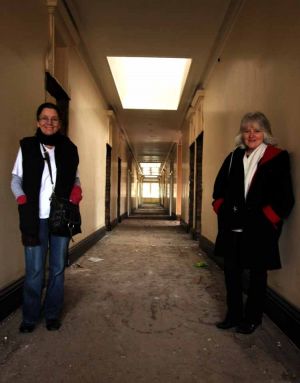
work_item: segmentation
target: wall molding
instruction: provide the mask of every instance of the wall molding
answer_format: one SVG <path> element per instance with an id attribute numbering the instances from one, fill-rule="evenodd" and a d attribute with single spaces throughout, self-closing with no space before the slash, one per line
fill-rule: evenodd
<path id="1" fill-rule="evenodd" d="M 129 213 L 125 212 L 120 216 L 121 221 L 120 222 L 127 218 L 128 218 L 128 214 Z"/>
<path id="2" fill-rule="evenodd" d="M 300 311 L 272 289 L 268 286 L 267 291 L 265 308 L 265 312 L 272 321 L 289 337 L 298 348 L 300 348 Z M 224 262 L 222 258 L 214 256 L 213 252 L 214 250 L 214 243 L 213 243 L 205 237 L 201 236 L 199 241 L 199 245 L 207 254 L 211 258 L 223 269 Z M 246 274 L 243 283 L 247 287 L 247 274 Z"/>
<path id="3" fill-rule="evenodd" d="M 190 231 L 192 239 L 198 241 L 200 240 L 200 232 L 195 229 L 196 228 L 191 228 Z"/>
<path id="4" fill-rule="evenodd" d="M 180 219 L 180 224 L 188 234 L 189 230 L 190 231 L 189 225 L 181 218 Z"/>
<path id="5" fill-rule="evenodd" d="M 0 321 L 2 320 L 10 314 L 20 306 L 22 302 L 22 292 L 24 280 L 24 276 L 0 291 Z"/>
<path id="6" fill-rule="evenodd" d="M 117 226 L 119 222 L 118 223 L 118 218 L 115 218 L 114 220 L 110 222 L 110 227 L 112 231 L 116 226 Z"/>

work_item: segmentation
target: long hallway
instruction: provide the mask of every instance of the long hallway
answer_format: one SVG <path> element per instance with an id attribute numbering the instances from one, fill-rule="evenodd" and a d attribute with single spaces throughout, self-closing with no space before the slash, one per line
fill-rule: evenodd
<path id="1" fill-rule="evenodd" d="M 18 327 L 21 317 L 21 311 L 17 310 L 0 324 L 0 355 L 1 383 L 15 382 L 74 383 L 146 383 L 154 382 L 165 383 L 181 382 L 188 383 L 275 382 L 300 382 L 300 352 L 266 316 L 261 328 L 251 335 L 239 335 L 231 331 L 219 331 L 214 324 L 225 312 L 225 298 L 222 270 L 198 248 L 198 242 L 192 240 L 177 221 L 157 219 L 126 219 L 66 270 L 65 304 L 62 328 L 56 332 L 46 331 L 43 319 L 33 334 L 18 334 Z"/>

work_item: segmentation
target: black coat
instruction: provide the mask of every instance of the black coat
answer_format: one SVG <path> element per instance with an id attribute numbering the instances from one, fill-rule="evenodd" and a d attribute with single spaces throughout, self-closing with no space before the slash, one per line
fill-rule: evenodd
<path id="1" fill-rule="evenodd" d="M 289 156 L 287 152 L 276 148 L 272 146 L 268 146 L 261 160 L 254 175 L 246 199 L 244 195 L 244 175 L 243 158 L 246 150 L 237 149 L 226 158 L 216 178 L 213 196 L 214 200 L 213 205 L 218 214 L 218 224 L 219 228 L 215 248 L 216 255 L 225 256 L 231 252 L 231 247 L 232 229 L 242 229 L 242 258 L 243 266 L 247 268 L 252 267 L 268 269 L 279 269 L 281 266 L 278 242 L 281 232 L 283 221 L 290 213 L 294 203 L 290 171 Z"/>

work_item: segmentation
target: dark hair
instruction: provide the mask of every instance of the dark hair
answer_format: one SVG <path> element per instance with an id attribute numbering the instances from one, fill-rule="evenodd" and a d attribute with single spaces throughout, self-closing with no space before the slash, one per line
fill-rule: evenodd
<path id="1" fill-rule="evenodd" d="M 60 120 L 61 118 L 61 112 L 59 108 L 56 104 L 49 102 L 45 102 L 47 103 L 43 103 L 37 108 L 36 115 L 36 119 L 39 120 L 39 118 L 44 108 L 54 109 L 57 113 Z"/>

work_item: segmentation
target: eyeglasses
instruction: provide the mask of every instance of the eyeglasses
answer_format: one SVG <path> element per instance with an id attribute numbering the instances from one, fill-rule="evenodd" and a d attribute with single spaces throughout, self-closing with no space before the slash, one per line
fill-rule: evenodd
<path id="1" fill-rule="evenodd" d="M 45 124 L 47 123 L 53 125 L 58 125 L 60 121 L 59 118 L 53 117 L 54 118 L 50 118 L 43 116 L 45 117 L 40 117 L 39 120 L 41 123 Z"/>

